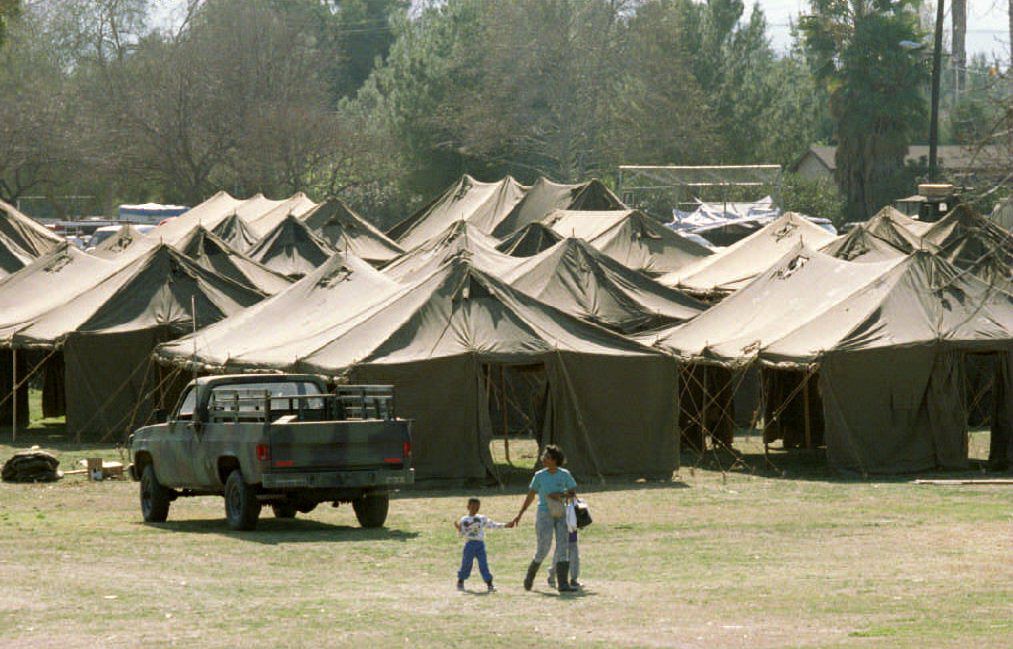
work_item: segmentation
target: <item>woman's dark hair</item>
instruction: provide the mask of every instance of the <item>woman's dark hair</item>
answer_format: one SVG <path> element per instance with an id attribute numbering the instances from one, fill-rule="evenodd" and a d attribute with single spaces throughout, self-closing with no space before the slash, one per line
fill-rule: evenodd
<path id="1" fill-rule="evenodd" d="M 556 444 L 550 444 L 545 446 L 542 455 L 543 458 L 547 456 L 553 458 L 557 466 L 562 466 L 565 462 L 565 455 L 561 449 Z"/>

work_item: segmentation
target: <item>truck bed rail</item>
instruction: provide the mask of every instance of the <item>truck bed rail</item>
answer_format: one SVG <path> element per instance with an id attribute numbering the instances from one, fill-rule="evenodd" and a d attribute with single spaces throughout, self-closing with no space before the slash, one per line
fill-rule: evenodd
<path id="1" fill-rule="evenodd" d="M 337 387 L 334 393 L 276 396 L 265 390 L 250 389 L 234 390 L 217 390 L 212 393 L 208 402 L 208 420 L 216 422 L 273 422 L 282 417 L 290 417 L 289 421 L 303 421 L 392 420 L 396 418 L 393 385 L 346 385 Z"/>

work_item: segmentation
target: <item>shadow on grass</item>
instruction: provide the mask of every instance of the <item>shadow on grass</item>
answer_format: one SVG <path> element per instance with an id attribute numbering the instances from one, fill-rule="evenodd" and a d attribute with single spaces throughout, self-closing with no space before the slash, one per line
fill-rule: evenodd
<path id="1" fill-rule="evenodd" d="M 213 534 L 261 544 L 274 545 L 289 543 L 318 542 L 405 541 L 413 539 L 419 536 L 418 532 L 384 528 L 367 529 L 353 526 L 335 525 L 307 519 L 283 520 L 267 518 L 258 522 L 257 529 L 250 531 L 234 531 L 229 529 L 224 519 L 200 519 L 173 521 L 162 523 L 137 523 L 170 532 L 176 532 L 192 534 Z"/>

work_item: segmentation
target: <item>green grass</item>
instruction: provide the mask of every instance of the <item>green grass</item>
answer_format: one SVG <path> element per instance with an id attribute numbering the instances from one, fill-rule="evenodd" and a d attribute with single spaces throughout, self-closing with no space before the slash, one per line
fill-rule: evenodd
<path id="1" fill-rule="evenodd" d="M 596 522 L 581 535 L 584 593 L 562 597 L 546 588 L 543 573 L 530 594 L 519 585 L 533 548 L 533 517 L 529 512 L 519 529 L 489 532 L 488 553 L 501 592 L 484 596 L 476 571 L 464 596 L 453 589 L 461 544 L 450 527 L 472 492 L 483 497 L 483 512 L 502 521 L 514 516 L 530 472 L 506 467 L 508 486 L 465 489 L 409 488 L 394 501 L 385 530 L 360 530 L 350 509 L 325 506 L 294 521 L 275 521 L 267 510 L 256 533 L 230 533 L 224 525 L 221 498 L 182 499 L 173 504 L 167 524 L 141 524 L 135 484 L 129 481 L 92 483 L 77 475 L 49 485 L 0 485 L 0 646 L 198 646 L 202 647 L 375 646 L 464 646 L 521 647 L 548 643 L 578 647 L 1001 647 L 1013 636 L 1013 569 L 1010 562 L 1013 499 L 1007 486 L 916 486 L 909 477 L 872 481 L 842 479 L 826 470 L 818 454 L 772 452 L 769 463 L 755 437 L 737 442 L 742 454 L 734 471 L 721 472 L 736 461 L 731 455 L 683 456 L 684 467 L 671 482 L 614 481 L 582 486 Z M 50 428 L 26 431 L 17 447 L 38 443 L 53 448 L 67 469 L 86 456 L 120 457 L 112 446 L 80 448 L 50 437 Z M 534 451 L 531 443 L 511 442 L 513 463 L 530 467 Z M 0 445 L 0 460 L 16 449 Z M 977 435 L 976 453 L 988 442 Z"/>

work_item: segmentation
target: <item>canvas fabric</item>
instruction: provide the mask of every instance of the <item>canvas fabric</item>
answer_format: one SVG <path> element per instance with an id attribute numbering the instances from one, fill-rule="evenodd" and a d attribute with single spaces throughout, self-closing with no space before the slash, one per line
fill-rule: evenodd
<path id="1" fill-rule="evenodd" d="M 835 236 L 811 222 L 802 215 L 789 212 L 783 215 L 750 236 L 706 258 L 664 275 L 658 280 L 663 284 L 681 288 L 698 295 L 726 295 L 742 288 L 756 277 L 762 274 L 797 246 L 802 245 L 817 249 L 831 242 Z"/>
<path id="2" fill-rule="evenodd" d="M 379 266 L 394 260 L 405 252 L 400 246 L 359 215 L 340 199 L 331 199 L 316 207 L 301 217 L 304 223 L 333 249 L 352 254 L 372 264 Z"/>

